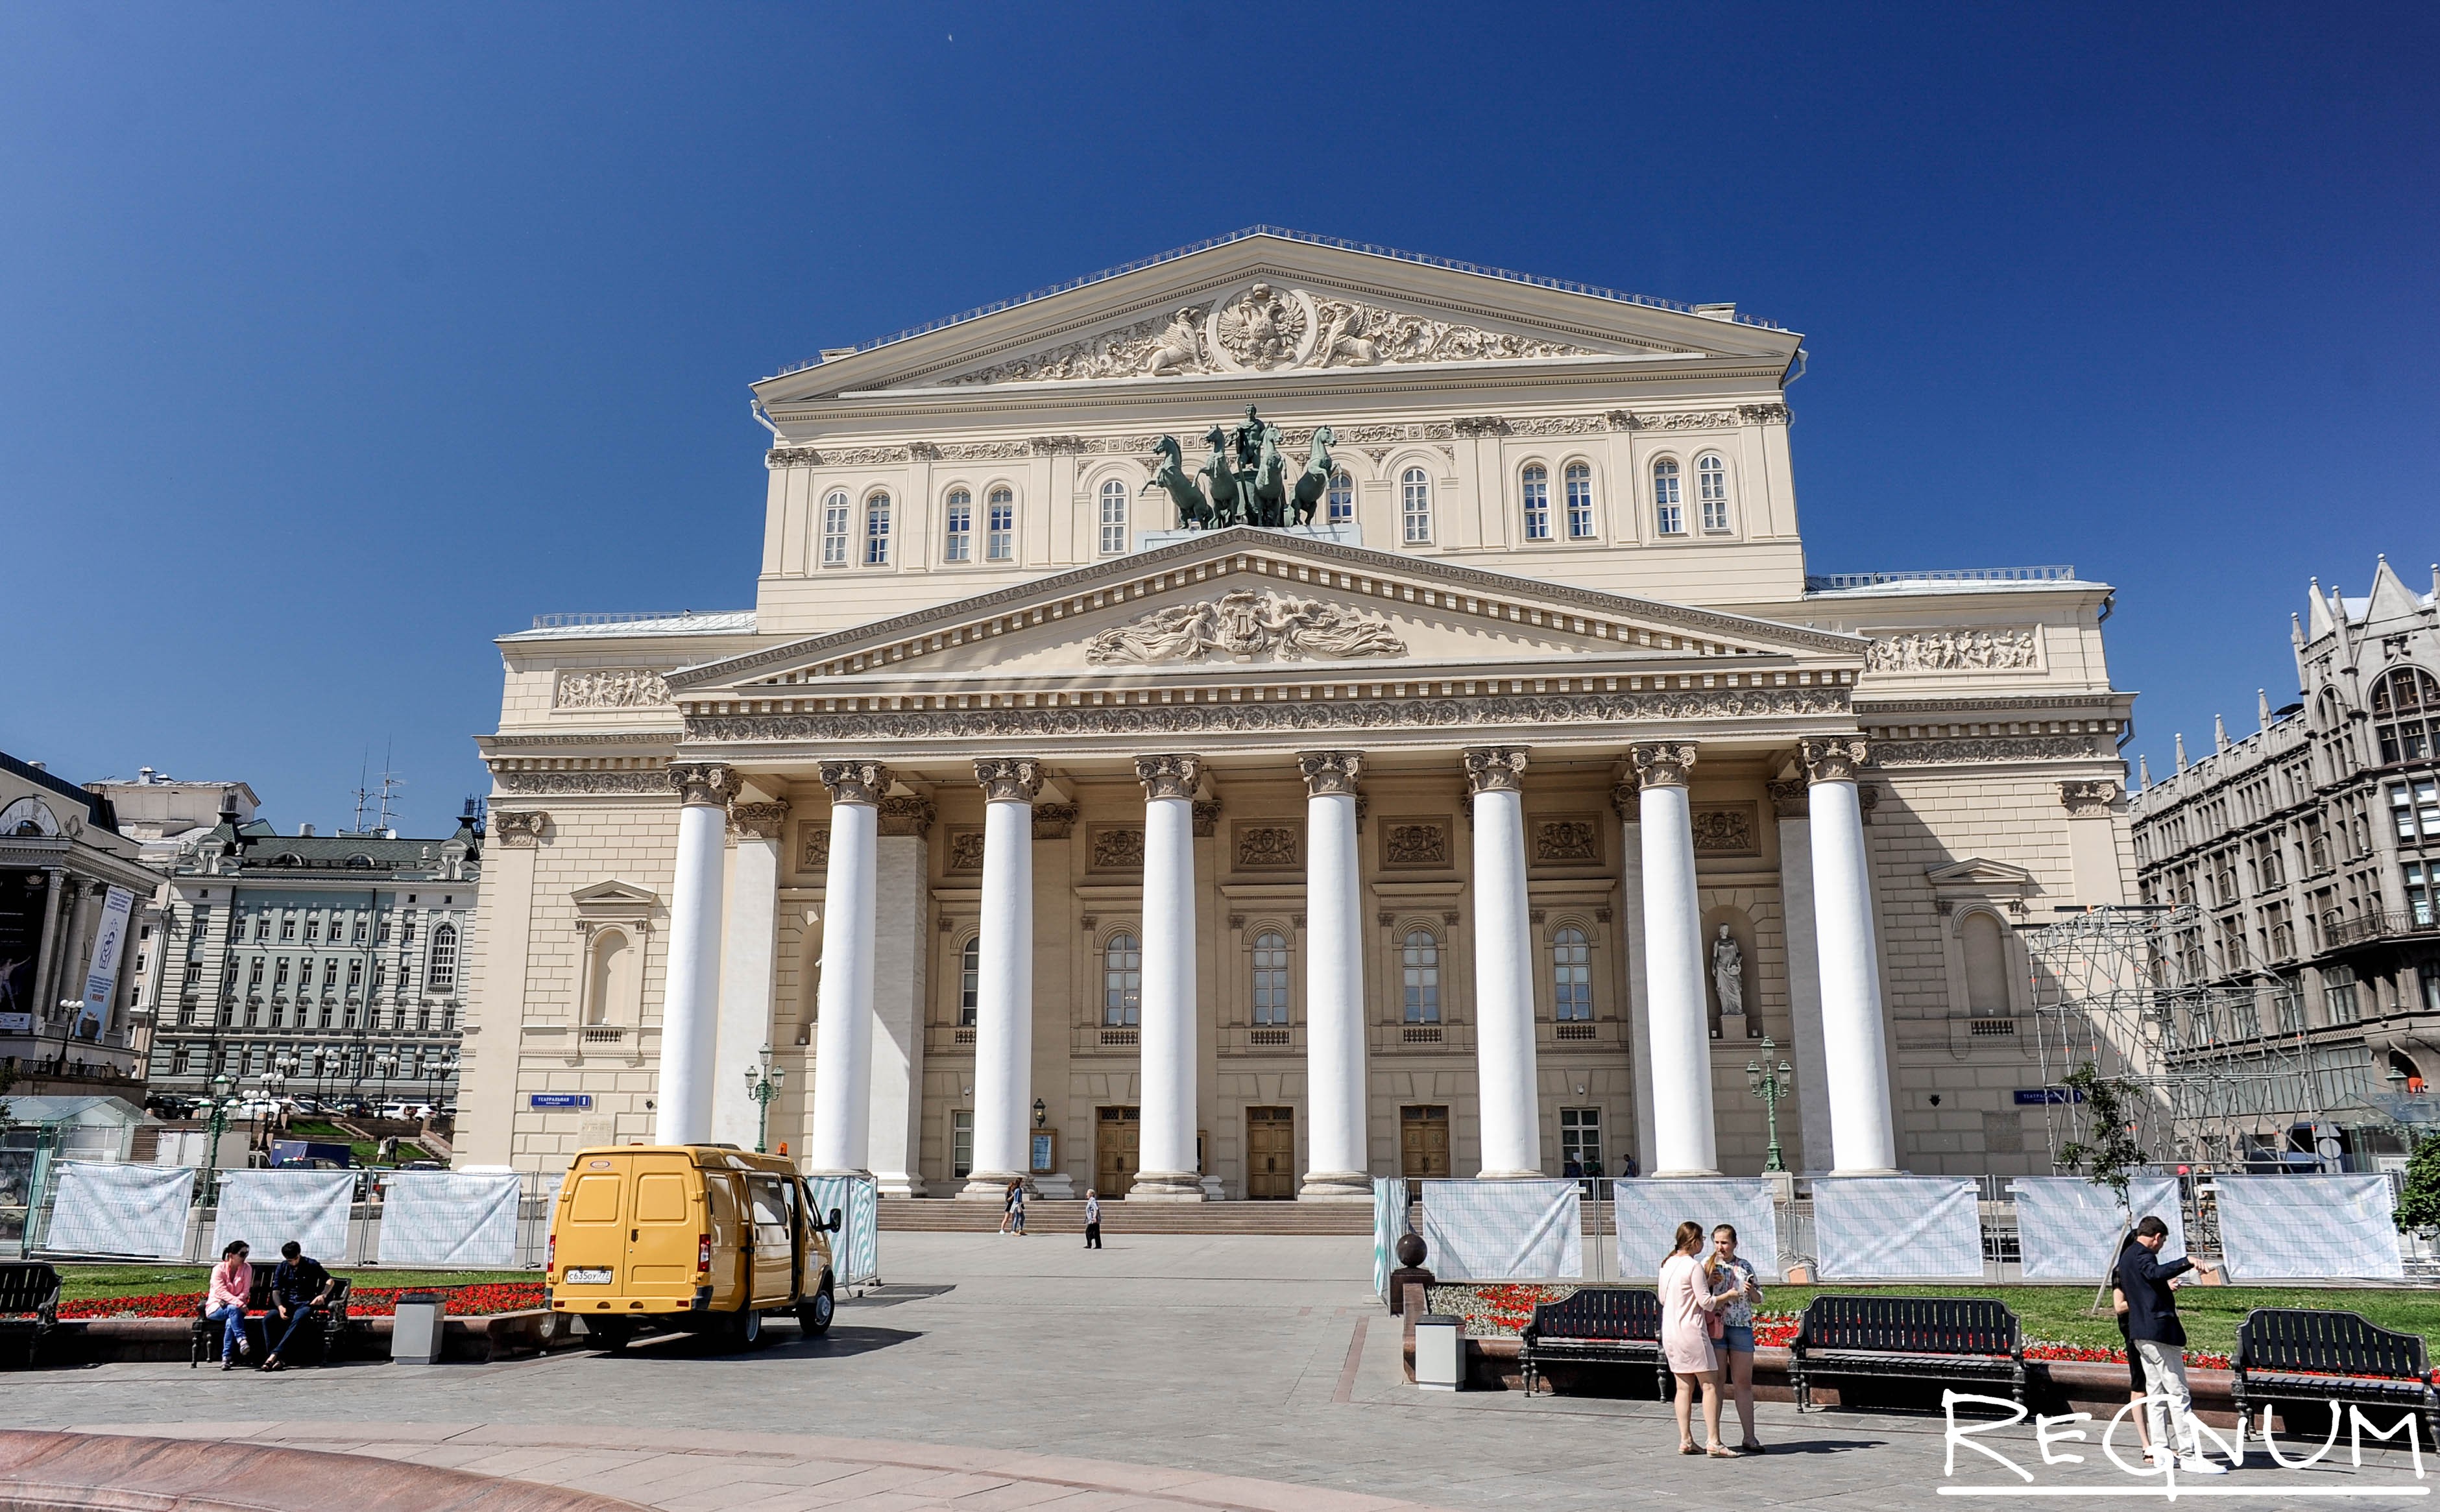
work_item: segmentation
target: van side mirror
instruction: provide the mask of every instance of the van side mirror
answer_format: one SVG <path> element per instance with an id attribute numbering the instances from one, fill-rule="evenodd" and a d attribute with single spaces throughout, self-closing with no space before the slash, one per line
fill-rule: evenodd
<path id="1" fill-rule="evenodd" d="M 839 1232 L 843 1229 L 843 1214 L 840 1208 L 834 1207 L 830 1210 L 828 1223 L 828 1230 L 834 1233 Z"/>

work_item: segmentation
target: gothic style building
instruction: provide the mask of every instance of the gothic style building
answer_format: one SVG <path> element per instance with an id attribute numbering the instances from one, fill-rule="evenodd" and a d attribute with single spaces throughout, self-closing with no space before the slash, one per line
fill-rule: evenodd
<path id="1" fill-rule="evenodd" d="M 547 615 L 506 637 L 501 726 L 479 743 L 495 779 L 465 1055 L 460 1158 L 553 1169 L 584 1142 L 759 1137 L 745 1074 L 764 1051 L 789 1073 L 767 1129 L 811 1169 L 872 1171 L 888 1193 L 948 1196 L 1028 1173 L 1049 1189 L 1181 1200 L 1346 1196 L 1378 1174 L 1756 1171 L 1767 1138 L 1747 1075 L 1767 1034 L 1796 1069 L 1781 1135 L 1799 1169 L 2033 1169 L 2018 1094 L 2037 1086 L 2017 925 L 2059 905 L 2121 902 L 2127 850 L 2120 744 L 2132 698 L 2109 687 L 2099 630 L 2110 591 L 2064 568 L 1806 576 L 1783 389 L 1803 365 L 1798 335 L 1750 317 L 1258 230 L 847 350 L 755 384 L 770 479 L 754 609 L 667 616 Z"/>

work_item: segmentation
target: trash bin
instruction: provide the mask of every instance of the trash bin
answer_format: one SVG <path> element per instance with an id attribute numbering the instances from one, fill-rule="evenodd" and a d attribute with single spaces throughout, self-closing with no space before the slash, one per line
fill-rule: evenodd
<path id="1" fill-rule="evenodd" d="M 1463 1320 L 1458 1316 L 1432 1314 L 1417 1319 L 1415 1370 L 1417 1386 L 1424 1390 L 1455 1392 L 1463 1381 Z"/>
<path id="2" fill-rule="evenodd" d="M 403 1294 L 396 1305 L 391 1355 L 392 1362 L 424 1364 L 438 1363 L 441 1358 L 446 1310 L 446 1295 L 439 1292 L 411 1292 Z"/>

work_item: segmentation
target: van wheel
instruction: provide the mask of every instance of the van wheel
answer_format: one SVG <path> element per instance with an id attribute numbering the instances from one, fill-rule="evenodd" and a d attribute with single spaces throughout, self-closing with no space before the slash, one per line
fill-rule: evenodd
<path id="1" fill-rule="evenodd" d="M 750 1350 L 760 1347 L 764 1341 L 762 1314 L 749 1305 L 741 1308 L 732 1321 L 729 1330 L 730 1341 L 734 1347 Z"/>
<path id="2" fill-rule="evenodd" d="M 831 1279 L 825 1275 L 818 1290 L 813 1297 L 801 1300 L 797 1309 L 797 1315 L 804 1338 L 816 1338 L 826 1335 L 832 1325 L 834 1310 L 834 1297 Z"/>

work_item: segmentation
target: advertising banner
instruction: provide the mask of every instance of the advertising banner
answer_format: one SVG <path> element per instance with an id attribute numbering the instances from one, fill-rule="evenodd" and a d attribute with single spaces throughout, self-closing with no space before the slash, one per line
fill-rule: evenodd
<path id="1" fill-rule="evenodd" d="M 132 915 L 134 894 L 128 889 L 111 885 L 106 892 L 83 991 L 83 1004 L 74 1029 L 74 1039 L 86 1041 L 98 1041 L 108 1029 L 113 1011 L 121 960 Z"/>

